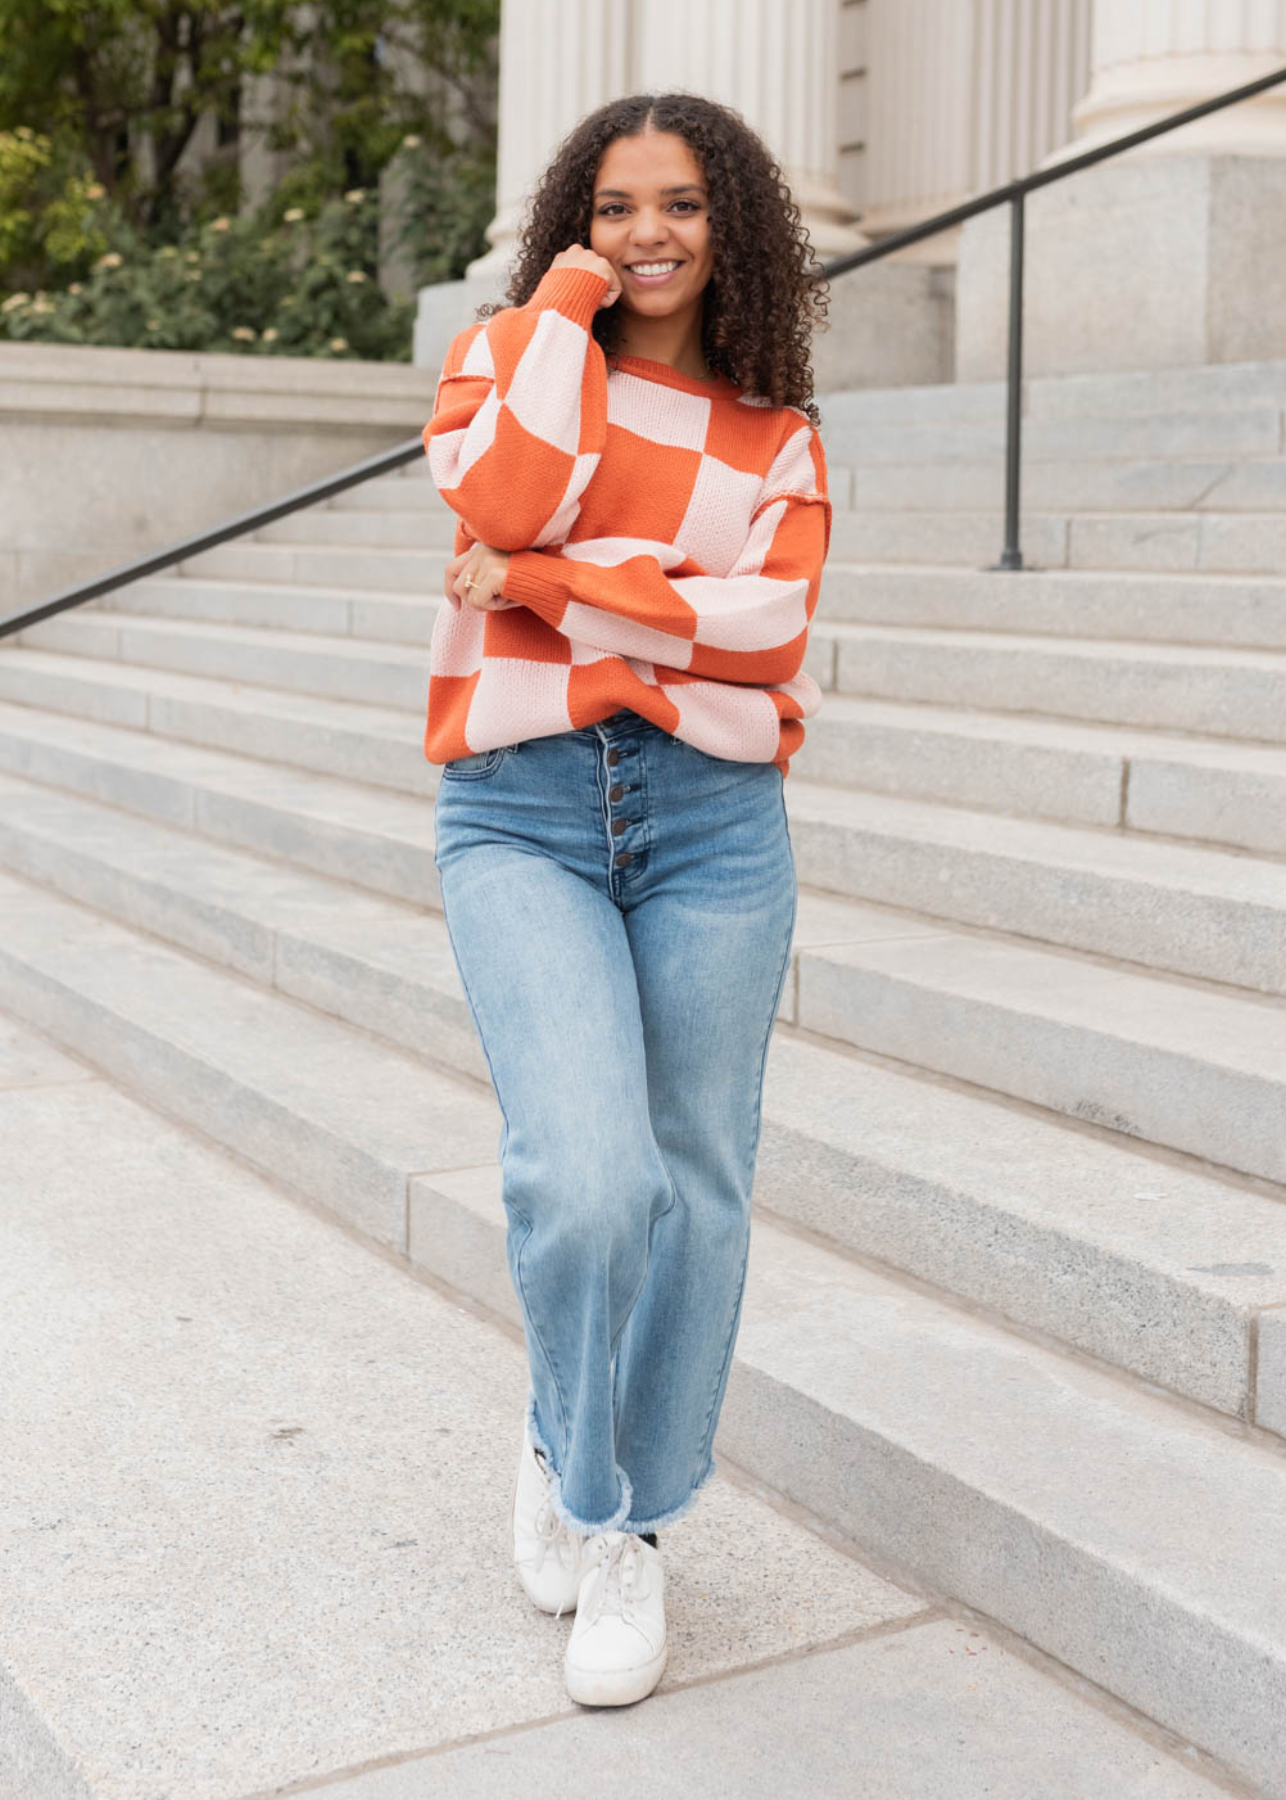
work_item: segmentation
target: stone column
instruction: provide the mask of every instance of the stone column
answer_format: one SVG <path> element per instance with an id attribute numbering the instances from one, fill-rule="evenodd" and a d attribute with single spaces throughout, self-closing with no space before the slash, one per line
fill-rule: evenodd
<path id="1" fill-rule="evenodd" d="M 468 280 L 494 288 L 503 288 L 524 207 L 534 185 L 561 140 L 580 118 L 611 98 L 630 91 L 630 9 L 628 0 L 504 0 L 501 9 L 497 191 L 497 213 L 486 233 L 492 248 L 468 267 Z"/>
<path id="2" fill-rule="evenodd" d="M 815 252 L 822 259 L 835 257 L 868 241 L 853 225 L 854 212 L 837 185 L 838 0 L 684 0 L 646 0 L 636 11 L 630 91 L 692 90 L 736 109 L 761 136 L 777 159 L 799 205 Z"/>
<path id="3" fill-rule="evenodd" d="M 1129 132 L 1286 66 L 1286 0 L 1131 0 L 1094 0 L 1092 80 L 1072 116 L 1078 138 L 1069 153 Z M 1285 85 L 1158 138 L 1132 154 L 1177 154 L 1198 150 L 1243 154 L 1286 155 L 1286 89 Z"/>
<path id="4" fill-rule="evenodd" d="M 870 98 L 864 178 L 867 205 L 862 215 L 863 230 L 877 240 L 1037 167 L 1048 152 L 1068 139 L 1072 106 L 1084 89 L 1090 65 L 1091 0 L 949 0 L 867 0 L 867 63 Z M 955 262 L 959 228 L 898 253 L 900 259 Z M 1116 0 L 1119 10 L 1131 10 L 1130 0 Z"/>
<path id="5" fill-rule="evenodd" d="M 1034 193 L 1028 200 L 1025 362 L 1029 374 L 1098 371 L 1279 359 L 1286 354 L 1286 337 L 1278 297 L 1286 284 L 1286 240 L 1277 225 L 1286 210 L 1286 91 L 1278 89 L 1224 110 Z M 1087 93 L 1072 114 L 1080 136 L 1046 161 L 1055 162 L 1286 65 L 1286 0 L 1094 0 L 1092 71 Z M 999 376 L 1004 366 L 1008 225 L 1004 212 L 972 220 L 963 230 L 958 292 L 956 369 L 961 380 Z"/>
<path id="6" fill-rule="evenodd" d="M 574 122 L 612 96 L 687 89 L 733 106 L 766 141 L 794 192 L 816 256 L 824 262 L 868 241 L 855 229 L 853 209 L 838 187 L 838 0 L 504 0 L 501 17 L 500 135 L 497 215 L 487 233 L 493 248 L 469 268 L 467 280 L 421 290 L 414 357 L 417 364 L 439 363 L 446 345 L 479 301 L 501 293 L 531 185 Z M 950 296 L 931 269 L 876 269 L 834 284 L 828 329 L 814 347 L 818 391 L 840 386 L 942 380 L 949 374 L 951 353 Z"/>

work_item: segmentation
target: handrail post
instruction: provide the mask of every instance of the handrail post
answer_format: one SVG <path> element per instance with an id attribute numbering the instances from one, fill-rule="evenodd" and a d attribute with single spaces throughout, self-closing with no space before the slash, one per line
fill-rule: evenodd
<path id="1" fill-rule="evenodd" d="M 1005 541 L 997 569 L 1007 571 L 1021 570 L 1024 562 L 1019 542 L 1022 387 L 1022 349 L 1024 249 L 1024 195 L 1020 190 L 1011 200 L 1009 328 L 1007 386 Z"/>

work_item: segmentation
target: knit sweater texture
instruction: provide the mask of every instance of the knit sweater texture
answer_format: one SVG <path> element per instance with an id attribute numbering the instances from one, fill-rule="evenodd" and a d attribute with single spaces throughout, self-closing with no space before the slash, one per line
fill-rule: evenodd
<path id="1" fill-rule="evenodd" d="M 525 739 L 586 726 L 627 707 L 711 756 L 776 763 L 784 777 L 822 692 L 802 666 L 832 528 L 826 466 L 819 434 L 802 410 L 772 405 L 720 375 L 701 381 L 658 362 L 626 354 L 607 359 L 591 328 L 609 281 L 593 269 L 559 268 L 547 272 L 526 304 L 501 310 L 459 332 L 447 352 L 424 437 L 432 481 L 457 515 L 455 554 L 477 541 L 512 555 L 501 593 L 518 606 L 484 611 L 445 595 L 432 632 L 425 755 L 435 763 Z"/>

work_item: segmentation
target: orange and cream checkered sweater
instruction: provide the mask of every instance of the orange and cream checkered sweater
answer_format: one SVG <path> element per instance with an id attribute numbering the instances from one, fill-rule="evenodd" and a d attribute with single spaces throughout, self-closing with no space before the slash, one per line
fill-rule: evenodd
<path id="1" fill-rule="evenodd" d="M 721 376 L 699 381 L 660 363 L 625 354 L 608 362 L 590 327 L 608 279 L 592 269 L 558 268 L 547 272 L 528 301 L 463 329 L 449 346 L 424 438 L 432 480 L 457 515 L 455 553 L 478 541 L 512 554 L 502 594 L 520 605 L 484 612 L 446 595 L 435 620 L 430 653 L 426 758 L 436 763 L 503 744 L 588 725 L 626 707 L 713 756 L 787 766 L 822 695 L 802 663 L 830 538 L 831 508 L 821 439 L 804 412 L 772 405 Z"/>

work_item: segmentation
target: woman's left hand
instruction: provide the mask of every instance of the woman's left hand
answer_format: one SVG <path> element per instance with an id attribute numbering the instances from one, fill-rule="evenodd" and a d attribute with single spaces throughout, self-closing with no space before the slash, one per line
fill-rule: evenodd
<path id="1" fill-rule="evenodd" d="M 508 572 L 510 555 L 477 541 L 466 551 L 448 561 L 445 572 L 445 593 L 479 610 L 501 610 L 522 604 L 504 596 L 501 591 Z"/>

